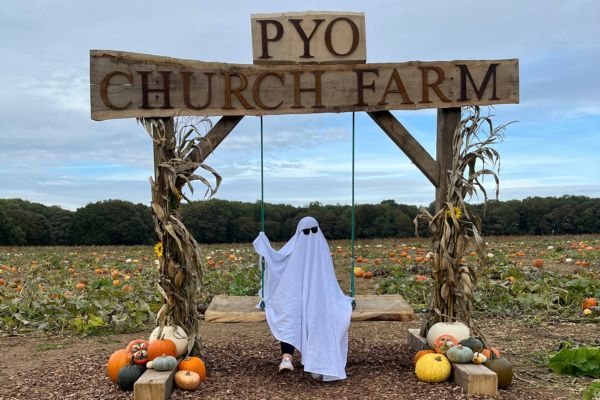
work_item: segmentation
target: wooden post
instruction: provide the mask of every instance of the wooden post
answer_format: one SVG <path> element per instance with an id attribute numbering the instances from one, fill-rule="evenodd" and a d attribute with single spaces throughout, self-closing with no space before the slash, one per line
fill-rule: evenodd
<path id="1" fill-rule="evenodd" d="M 452 168 L 453 148 L 453 136 L 455 131 L 461 120 L 461 107 L 455 108 L 437 109 L 437 132 L 436 155 L 436 160 L 440 169 L 438 184 L 436 188 L 435 211 L 439 211 L 445 201 L 448 187 L 448 176 L 447 171 Z"/>

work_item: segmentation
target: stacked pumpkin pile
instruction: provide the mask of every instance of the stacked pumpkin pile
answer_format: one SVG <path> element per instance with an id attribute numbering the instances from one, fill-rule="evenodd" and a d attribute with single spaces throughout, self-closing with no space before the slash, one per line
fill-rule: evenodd
<path id="1" fill-rule="evenodd" d="M 593 316 L 600 315 L 600 308 L 598 305 L 598 301 L 597 299 L 592 297 L 588 297 L 583 301 L 582 306 L 582 310 L 584 315 L 587 316 Z"/>
<path id="2" fill-rule="evenodd" d="M 182 357 L 188 352 L 188 337 L 184 330 L 176 326 L 165 326 L 161 331 L 158 326 L 151 334 L 149 340 L 135 340 L 129 343 L 126 349 L 119 349 L 111 355 L 107 363 L 108 377 L 123 390 L 132 391 L 135 383 L 147 369 L 153 369 L 157 371 L 170 371 L 177 368 L 174 378 L 175 385 L 179 388 L 185 390 L 195 390 L 205 378 L 206 370 L 203 361 L 197 357 L 186 357 L 178 361 Z"/>
<path id="3" fill-rule="evenodd" d="M 450 377 L 452 370 L 451 363 L 462 364 L 472 363 L 485 366 L 496 373 L 498 377 L 498 389 L 505 389 L 509 387 L 512 381 L 513 375 L 512 367 L 506 358 L 501 357 L 499 351 L 493 347 L 489 349 L 485 348 L 481 340 L 471 337 L 469 328 L 461 322 L 449 323 L 440 322 L 432 326 L 427 334 L 427 342 L 431 349 L 418 351 L 414 358 L 415 372 L 417 377 L 420 381 L 432 383 L 444 382 Z"/>

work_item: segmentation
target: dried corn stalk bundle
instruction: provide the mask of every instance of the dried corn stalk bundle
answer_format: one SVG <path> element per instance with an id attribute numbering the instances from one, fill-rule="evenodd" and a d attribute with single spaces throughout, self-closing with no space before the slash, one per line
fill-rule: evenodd
<path id="1" fill-rule="evenodd" d="M 463 108 L 463 118 L 454 133 L 452 168 L 447 173 L 448 184 L 445 201 L 433 216 L 424 208 L 414 220 L 416 229 L 420 220 L 426 221 L 433 238 L 433 251 L 432 276 L 434 284 L 429 307 L 429 314 L 422 327 L 421 334 L 425 337 L 429 328 L 438 321 L 461 321 L 469 326 L 473 335 L 485 339 L 472 318 L 473 299 L 477 275 L 476 270 L 464 262 L 464 257 L 468 247 L 472 242 L 475 246 L 481 263 L 485 263 L 487 259 L 485 244 L 480 235 L 481 220 L 475 215 L 469 214 L 465 201 L 475 195 L 482 194 L 485 202 L 488 198 L 488 194 L 483 184 L 483 179 L 486 175 L 492 177 L 495 183 L 495 195 L 497 199 L 499 188 L 499 180 L 498 175 L 500 158 L 498 152 L 491 146 L 503 140 L 503 132 L 506 126 L 493 127 L 491 116 L 482 116 L 479 107 Z"/>
<path id="2" fill-rule="evenodd" d="M 207 165 L 192 159 L 192 152 L 196 149 L 200 150 L 200 145 L 204 139 L 197 127 L 201 124 L 207 124 L 210 128 L 210 120 L 204 119 L 181 122 L 177 125 L 174 119 L 138 119 L 153 139 L 155 173 L 154 179 L 150 178 L 152 194 L 152 208 L 158 242 L 155 250 L 160 260 L 160 271 L 159 290 L 165 300 L 157 315 L 157 321 L 161 327 L 172 324 L 177 325 L 184 329 L 191 340 L 188 345 L 188 351 L 198 355 L 200 345 L 199 324 L 200 318 L 197 301 L 202 279 L 202 258 L 199 245 L 183 224 L 178 209 L 182 199 L 188 200 L 182 190 L 185 184 L 193 192 L 192 181 L 201 181 L 207 188 L 207 196 L 215 193 L 221 181 L 220 175 Z M 214 186 L 204 177 L 194 173 L 199 167 L 213 175 L 216 181 Z"/>

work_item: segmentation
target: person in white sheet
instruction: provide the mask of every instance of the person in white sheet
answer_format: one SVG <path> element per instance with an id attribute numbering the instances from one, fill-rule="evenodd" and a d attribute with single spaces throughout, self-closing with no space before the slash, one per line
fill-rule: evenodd
<path id="1" fill-rule="evenodd" d="M 256 252 L 265 259 L 264 299 L 267 321 L 273 335 L 281 343 L 282 359 L 279 371 L 292 370 L 292 359 L 294 348 L 301 352 L 301 362 L 306 372 L 310 372 L 313 378 L 325 381 L 332 381 L 346 378 L 345 370 L 348 347 L 348 331 L 352 310 L 351 299 L 342 292 L 336 279 L 329 247 L 316 220 L 312 217 L 304 217 L 298 223 L 295 234 L 279 251 L 273 249 L 265 233 L 261 231 L 253 243 Z"/>

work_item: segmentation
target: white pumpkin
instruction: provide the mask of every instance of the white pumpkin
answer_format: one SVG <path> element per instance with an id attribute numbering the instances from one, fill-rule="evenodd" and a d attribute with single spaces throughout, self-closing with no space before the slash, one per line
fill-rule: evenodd
<path id="1" fill-rule="evenodd" d="M 427 341 L 430 348 L 434 348 L 435 340 L 441 335 L 446 334 L 452 336 L 459 342 L 470 337 L 470 331 L 468 327 L 464 323 L 460 322 L 449 323 L 447 322 L 440 322 L 433 325 L 429 330 L 427 334 Z"/>
<path id="2" fill-rule="evenodd" d="M 160 327 L 156 327 L 151 334 L 149 340 L 150 342 L 154 340 L 163 339 L 169 339 L 175 343 L 177 353 L 177 357 L 181 357 L 187 354 L 188 348 L 188 337 L 185 331 L 181 327 L 177 326 L 166 326 L 162 328 L 161 338 L 158 337 Z"/>

